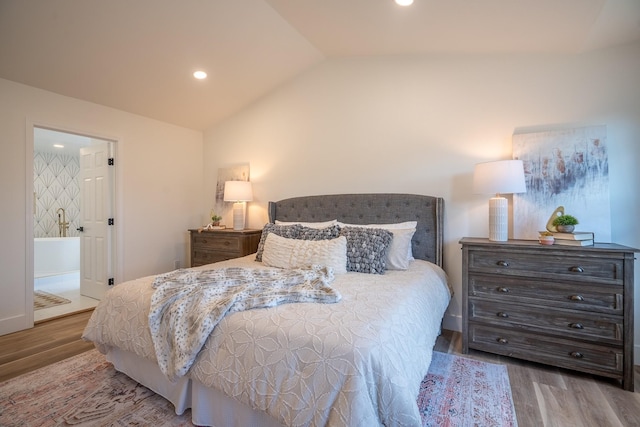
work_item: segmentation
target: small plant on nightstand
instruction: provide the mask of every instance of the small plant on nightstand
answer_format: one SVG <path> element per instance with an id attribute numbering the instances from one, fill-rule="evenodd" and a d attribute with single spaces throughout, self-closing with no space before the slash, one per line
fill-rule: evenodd
<path id="1" fill-rule="evenodd" d="M 222 219 L 222 217 L 216 214 L 212 210 L 211 215 L 212 225 L 215 226 L 219 226 Z"/>
<path id="2" fill-rule="evenodd" d="M 556 228 L 558 232 L 564 232 L 569 233 L 573 232 L 575 227 L 579 222 L 574 216 L 566 214 L 562 214 L 554 219 L 552 223 Z"/>

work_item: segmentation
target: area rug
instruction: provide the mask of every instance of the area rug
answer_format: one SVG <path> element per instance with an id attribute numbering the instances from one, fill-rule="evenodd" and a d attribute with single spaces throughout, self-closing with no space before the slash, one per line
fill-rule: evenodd
<path id="1" fill-rule="evenodd" d="M 506 366 L 489 363 L 439 352 L 434 352 L 427 376 L 422 381 L 417 401 L 424 426 L 460 427 L 465 426 L 513 426 L 517 426 L 515 410 Z"/>
<path id="2" fill-rule="evenodd" d="M 167 426 L 171 427 L 192 426 L 190 409 L 180 416 L 175 414 L 172 404 L 114 369 L 98 351 L 92 350 L 10 380 L 0 383 L 0 425 L 5 427 L 18 426 Z M 447 354 L 435 352 L 429 372 L 422 383 L 418 400 L 424 426 L 517 426 L 507 371 L 505 367 Z"/>
<path id="3" fill-rule="evenodd" d="M 34 291 L 34 310 L 39 310 L 55 306 L 60 305 L 71 303 L 71 300 L 62 297 L 57 295 L 42 291 Z"/>

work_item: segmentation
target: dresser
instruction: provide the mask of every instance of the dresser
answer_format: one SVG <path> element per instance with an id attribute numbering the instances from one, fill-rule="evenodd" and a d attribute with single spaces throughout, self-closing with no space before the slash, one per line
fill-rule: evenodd
<path id="1" fill-rule="evenodd" d="M 511 240 L 507 242 L 494 242 L 480 238 L 463 238 L 460 242 L 462 246 L 463 354 L 473 349 L 617 379 L 625 390 L 633 391 L 633 302 L 634 256 L 636 249 L 614 244 L 597 244 L 586 247 L 560 246 L 542 246 L 537 241 L 523 240 Z"/>
<path id="2" fill-rule="evenodd" d="M 231 229 L 217 230 L 206 230 L 200 231 L 196 229 L 190 229 L 190 240 L 191 268 L 202 265 L 245 256 L 256 252 L 261 236 L 261 230 L 235 230 Z"/>

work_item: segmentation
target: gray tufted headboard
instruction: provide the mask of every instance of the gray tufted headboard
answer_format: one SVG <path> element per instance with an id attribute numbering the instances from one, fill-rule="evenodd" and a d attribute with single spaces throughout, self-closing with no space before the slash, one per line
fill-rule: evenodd
<path id="1" fill-rule="evenodd" d="M 415 258 L 429 261 L 442 267 L 443 240 L 444 200 L 438 197 L 408 194 L 340 194 L 336 195 L 306 196 L 286 199 L 276 202 L 269 202 L 269 222 L 275 222 L 275 220 L 286 221 L 316 222 L 336 219 L 345 223 L 360 224 L 376 224 L 395 223 L 407 221 L 417 221 L 417 228 L 412 240 L 413 254 Z"/>

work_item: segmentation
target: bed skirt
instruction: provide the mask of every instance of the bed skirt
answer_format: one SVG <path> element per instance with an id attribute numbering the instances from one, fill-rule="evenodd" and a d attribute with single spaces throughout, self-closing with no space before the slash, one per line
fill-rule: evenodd
<path id="1" fill-rule="evenodd" d="M 106 354 L 106 359 L 113 364 L 116 370 L 121 372 L 165 398 L 174 405 L 176 414 L 181 415 L 190 407 L 192 411 L 191 419 L 193 423 L 200 426 L 230 427 L 284 427 L 276 419 L 261 411 L 255 410 L 245 405 L 217 390 L 205 386 L 197 381 L 184 377 L 173 383 L 166 378 L 155 363 L 129 352 L 114 348 Z"/>

